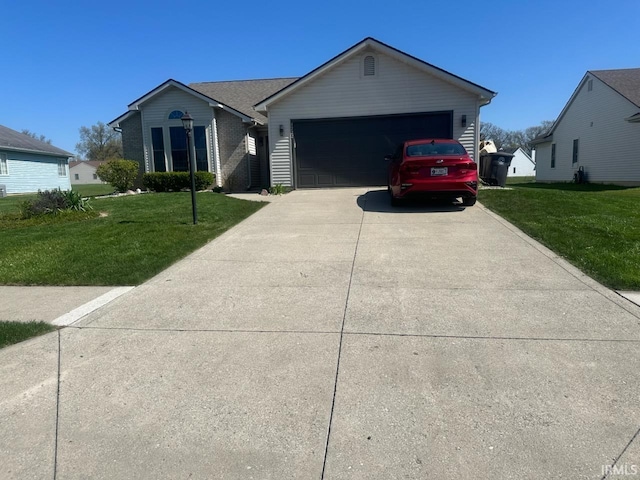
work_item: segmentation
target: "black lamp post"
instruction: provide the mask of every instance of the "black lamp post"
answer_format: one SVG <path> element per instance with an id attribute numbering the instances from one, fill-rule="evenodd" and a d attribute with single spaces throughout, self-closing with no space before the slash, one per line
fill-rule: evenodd
<path id="1" fill-rule="evenodd" d="M 194 175 L 196 158 L 195 151 L 195 146 L 191 138 L 191 133 L 193 130 L 193 118 L 185 110 L 185 114 L 181 118 L 187 137 L 187 159 L 190 173 L 192 206 L 193 218 L 193 225 L 197 224 L 197 207 L 196 202 L 195 179 L 195 173 Z M 192 144 L 194 148 L 192 150 Z"/>

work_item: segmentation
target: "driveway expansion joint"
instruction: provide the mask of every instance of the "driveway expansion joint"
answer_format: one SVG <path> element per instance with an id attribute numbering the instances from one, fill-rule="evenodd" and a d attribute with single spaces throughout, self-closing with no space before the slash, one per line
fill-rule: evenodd
<path id="1" fill-rule="evenodd" d="M 58 347 L 57 364 L 57 375 L 56 398 L 55 428 L 54 445 L 53 480 L 56 480 L 57 476 L 58 452 L 59 433 L 60 401 L 61 365 L 61 332 L 59 329 L 57 332 Z"/>

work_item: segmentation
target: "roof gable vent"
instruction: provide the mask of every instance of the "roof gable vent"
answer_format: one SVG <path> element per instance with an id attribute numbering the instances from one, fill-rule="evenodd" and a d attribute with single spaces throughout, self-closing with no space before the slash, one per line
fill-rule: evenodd
<path id="1" fill-rule="evenodd" d="M 364 59 L 364 76 L 375 76 L 376 74 L 376 64 L 375 57 L 371 55 L 367 55 Z"/>

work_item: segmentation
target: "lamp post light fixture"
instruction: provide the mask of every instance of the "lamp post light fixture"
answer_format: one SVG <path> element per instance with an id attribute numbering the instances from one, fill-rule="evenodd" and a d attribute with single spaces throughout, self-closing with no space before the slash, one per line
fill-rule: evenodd
<path id="1" fill-rule="evenodd" d="M 193 216 L 193 224 L 197 225 L 197 210 L 195 184 L 195 164 L 196 160 L 195 149 L 195 145 L 192 139 L 193 124 L 194 122 L 192 117 L 185 111 L 184 115 L 181 118 L 187 137 L 187 161 L 189 166 L 191 187 L 192 212 Z"/>

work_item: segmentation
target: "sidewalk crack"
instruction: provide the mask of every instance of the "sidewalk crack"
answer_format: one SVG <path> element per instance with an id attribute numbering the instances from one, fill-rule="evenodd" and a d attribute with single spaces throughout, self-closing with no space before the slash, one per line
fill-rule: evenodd
<path id="1" fill-rule="evenodd" d="M 58 337 L 58 348 L 57 371 L 56 405 L 55 424 L 54 451 L 54 459 L 53 480 L 56 480 L 57 476 L 58 454 L 59 421 L 60 403 L 60 392 L 61 370 L 61 329 L 58 329 L 57 333 Z"/>

